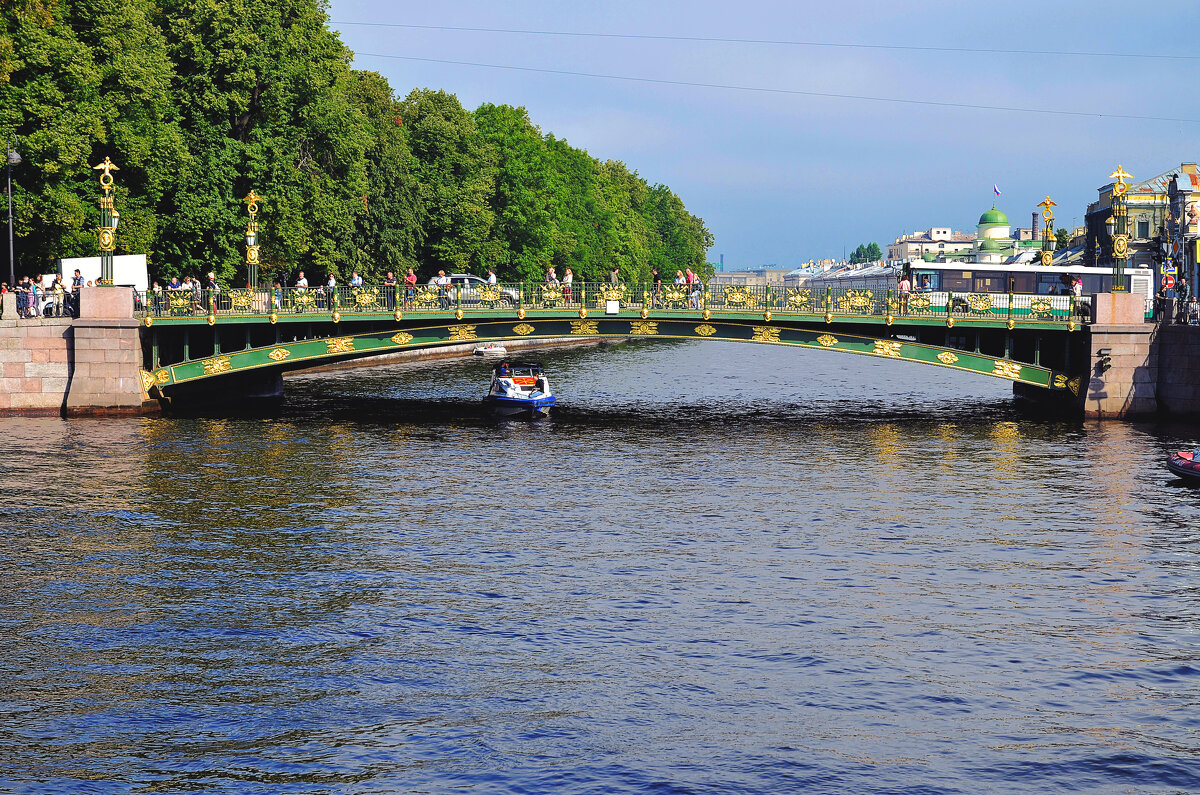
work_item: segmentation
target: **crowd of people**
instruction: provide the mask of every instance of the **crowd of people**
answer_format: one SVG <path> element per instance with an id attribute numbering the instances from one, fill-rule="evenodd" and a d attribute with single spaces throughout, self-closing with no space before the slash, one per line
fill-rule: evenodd
<path id="1" fill-rule="evenodd" d="M 95 286 L 91 280 L 85 282 L 77 269 L 69 282 L 65 282 L 61 275 L 40 275 L 33 277 L 24 276 L 11 286 L 6 282 L 0 282 L 0 295 L 14 293 L 18 319 L 33 319 L 47 317 L 78 317 L 78 291 L 84 286 Z"/>

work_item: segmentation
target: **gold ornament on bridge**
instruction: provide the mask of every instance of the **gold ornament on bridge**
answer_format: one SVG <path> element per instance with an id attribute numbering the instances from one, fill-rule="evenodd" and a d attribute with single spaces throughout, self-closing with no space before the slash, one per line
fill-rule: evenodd
<path id="1" fill-rule="evenodd" d="M 578 313 L 581 319 L 586 318 L 588 313 L 586 307 L 581 306 Z"/>
<path id="2" fill-rule="evenodd" d="M 140 374 L 142 389 L 144 393 L 148 394 L 150 389 L 155 385 L 155 377 L 149 372 L 142 370 Z"/>
<path id="3" fill-rule="evenodd" d="M 1073 332 L 1076 327 L 1075 321 L 1076 320 L 1072 319 L 1068 321 L 1067 328 L 1068 332 Z"/>
<path id="4" fill-rule="evenodd" d="M 765 322 L 770 322 L 772 318 L 772 314 L 769 309 L 764 311 L 763 318 Z"/>
<path id="5" fill-rule="evenodd" d="M 286 348 L 277 348 L 267 353 L 268 357 L 274 361 L 279 362 L 287 358 L 291 355 L 291 351 Z"/>
<path id="6" fill-rule="evenodd" d="M 468 341 L 477 339 L 476 325 L 453 325 L 447 327 L 449 332 L 449 341 L 456 342 Z"/>
<path id="7" fill-rule="evenodd" d="M 826 312 L 824 319 L 827 324 L 831 324 L 833 319 L 832 313 Z"/>
<path id="8" fill-rule="evenodd" d="M 389 339 L 397 345 L 403 345 L 409 342 L 414 338 L 413 335 L 405 332 L 398 332 Z"/>
<path id="9" fill-rule="evenodd" d="M 525 323 L 517 324 L 513 329 L 514 333 L 524 336 L 532 333 L 536 330 L 533 326 Z"/>
<path id="10" fill-rule="evenodd" d="M 517 318 L 523 320 L 526 316 L 525 309 L 522 307 L 517 310 Z"/>
<path id="11" fill-rule="evenodd" d="M 253 293 L 249 290 L 231 290 L 229 294 L 230 302 L 231 307 L 236 310 L 249 310 L 253 305 Z"/>
<path id="12" fill-rule="evenodd" d="M 986 294 L 973 294 L 968 296 L 968 306 L 971 311 L 977 313 L 989 313 L 992 308 L 992 299 L 990 295 Z"/>
<path id="13" fill-rule="evenodd" d="M 167 384 L 170 379 L 170 375 L 168 369 L 163 368 L 155 372 L 156 381 L 160 384 Z"/>
<path id="14" fill-rule="evenodd" d="M 951 317 L 947 317 L 946 324 L 947 328 L 952 328 L 955 324 L 955 318 Z"/>
<path id="15" fill-rule="evenodd" d="M 757 307 L 760 302 L 759 297 L 744 287 L 732 287 L 726 289 L 724 295 L 724 304 L 735 307 L 742 306 L 748 309 Z"/>
<path id="16" fill-rule="evenodd" d="M 640 311 L 640 316 L 644 319 L 648 318 L 649 314 L 649 311 L 647 307 L 643 306 Z"/>
<path id="17" fill-rule="evenodd" d="M 269 316 L 269 322 L 272 324 L 276 324 L 278 321 L 278 314 L 273 311 Z"/>
<path id="18" fill-rule="evenodd" d="M 143 324 L 148 328 L 153 325 L 153 318 L 149 317 L 143 318 Z"/>
<path id="19" fill-rule="evenodd" d="M 770 343 L 776 343 L 780 342 L 779 335 L 781 329 L 760 326 L 753 327 L 752 341 Z"/>
<path id="20" fill-rule="evenodd" d="M 1015 321 L 1011 318 L 1006 321 L 1006 327 L 1010 330 L 1012 330 L 1015 326 Z"/>
<path id="21" fill-rule="evenodd" d="M 867 290 L 849 290 L 842 296 L 837 299 L 838 307 L 840 311 L 847 312 L 869 312 L 873 306 L 874 298 L 871 292 Z"/>
<path id="22" fill-rule="evenodd" d="M 1121 257 L 1127 256 L 1128 252 L 1128 245 L 1126 235 L 1120 234 L 1113 235 L 1113 250 L 1114 256 Z"/>
<path id="23" fill-rule="evenodd" d="M 817 337 L 817 342 L 824 347 L 832 347 L 838 344 L 838 340 L 833 336 L 828 334 L 824 334 Z"/>
<path id="24" fill-rule="evenodd" d="M 1037 298 L 1030 301 L 1030 314 L 1036 317 L 1048 316 L 1052 314 L 1053 308 L 1052 301 L 1047 298 Z"/>
<path id="25" fill-rule="evenodd" d="M 204 360 L 203 369 L 205 375 L 214 375 L 230 371 L 232 368 L 229 356 L 220 356 Z"/>
<path id="26" fill-rule="evenodd" d="M 901 342 L 878 340 L 874 342 L 874 355 L 896 358 L 901 358 L 900 352 L 901 346 Z"/>
<path id="27" fill-rule="evenodd" d="M 995 361 L 993 375 L 1016 380 L 1020 378 L 1022 367 L 1018 363 L 1003 361 Z"/>
<path id="28" fill-rule="evenodd" d="M 950 365 L 959 361 L 959 357 L 953 353 L 947 352 L 941 352 L 935 357 L 944 364 Z"/>
<path id="29" fill-rule="evenodd" d="M 598 300 L 602 302 L 613 300 L 625 302 L 628 291 L 628 285 L 620 284 L 601 287 L 599 291 Z"/>
<path id="30" fill-rule="evenodd" d="M 441 294 L 439 289 L 435 286 L 425 286 L 418 289 L 413 299 L 418 306 L 438 304 L 441 300 Z"/>
<path id="31" fill-rule="evenodd" d="M 658 335 L 658 322 L 648 321 L 631 321 L 631 335 L 644 336 Z"/>
<path id="32" fill-rule="evenodd" d="M 698 326 L 694 329 L 697 334 L 703 337 L 709 337 L 717 333 L 717 329 L 710 325 L 706 324 L 703 324 Z"/>
<path id="33" fill-rule="evenodd" d="M 702 319 L 708 321 L 711 317 L 711 311 L 706 307 L 702 312 Z"/>
<path id="34" fill-rule="evenodd" d="M 541 285 L 540 290 L 541 295 L 540 302 L 544 305 L 554 306 L 565 301 L 562 287 L 555 283 Z"/>
<path id="35" fill-rule="evenodd" d="M 379 298 L 378 289 L 357 288 L 352 291 L 352 299 L 354 304 L 360 309 L 366 309 L 377 306 L 379 302 Z"/>
<path id="36" fill-rule="evenodd" d="M 464 311 L 460 308 L 455 309 L 454 315 L 457 320 L 462 320 L 464 315 Z"/>
<path id="37" fill-rule="evenodd" d="M 216 321 L 216 316 L 210 313 L 207 317 L 207 324 L 211 326 L 215 325 Z"/>
<path id="38" fill-rule="evenodd" d="M 101 251 L 111 251 L 115 250 L 114 235 L 114 229 L 111 227 L 97 227 L 99 246 Z"/>
<path id="39" fill-rule="evenodd" d="M 688 300 L 688 293 L 686 287 L 682 285 L 671 284 L 663 287 L 660 296 L 660 301 L 665 305 L 669 306 L 686 304 Z"/>
<path id="40" fill-rule="evenodd" d="M 571 321 L 571 335 L 594 335 L 598 334 L 598 321 L 582 321 Z"/>
<path id="41" fill-rule="evenodd" d="M 341 316 L 340 312 L 334 311 L 331 316 L 332 322 L 336 324 L 340 322 Z"/>
<path id="42" fill-rule="evenodd" d="M 798 310 L 812 309 L 811 289 L 789 289 L 786 294 L 785 304 L 788 308 Z"/>
<path id="43" fill-rule="evenodd" d="M 1080 377 L 1076 377 L 1069 380 L 1068 383 L 1068 387 L 1074 396 L 1078 396 L 1081 382 Z"/>
<path id="44" fill-rule="evenodd" d="M 1040 255 L 1040 261 L 1042 266 L 1048 267 L 1052 265 L 1053 254 L 1049 251 L 1042 251 Z"/>
<path id="45" fill-rule="evenodd" d="M 894 316 L 890 313 L 885 316 L 885 323 L 889 326 L 893 325 L 894 321 Z"/>
<path id="46" fill-rule="evenodd" d="M 398 322 L 403 319 L 403 314 L 401 310 L 396 310 L 393 314 L 394 320 Z"/>
<path id="47" fill-rule="evenodd" d="M 293 298 L 293 304 L 298 311 L 309 311 L 315 309 L 316 301 L 316 297 L 314 293 L 306 291 L 296 292 Z"/>
<path id="48" fill-rule="evenodd" d="M 499 287 L 494 285 L 488 285 L 478 289 L 478 297 L 481 302 L 494 303 L 499 302 L 502 297 L 502 293 Z"/>
<path id="49" fill-rule="evenodd" d="M 327 346 L 327 354 L 331 354 L 346 353 L 355 351 L 355 340 L 351 337 L 342 337 L 338 338 L 332 338 L 324 340 Z"/>
<path id="50" fill-rule="evenodd" d="M 928 296 L 922 295 L 911 296 L 909 303 L 909 307 L 910 311 L 919 312 L 924 312 L 930 309 L 931 304 L 931 300 Z"/>

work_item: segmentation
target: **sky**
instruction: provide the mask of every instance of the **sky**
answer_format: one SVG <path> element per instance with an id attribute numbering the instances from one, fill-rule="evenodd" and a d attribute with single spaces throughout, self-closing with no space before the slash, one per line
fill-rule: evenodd
<path id="1" fill-rule="evenodd" d="M 866 241 L 885 246 L 901 234 L 942 226 L 973 233 L 979 215 L 995 201 L 1015 225 L 1027 226 L 1038 202 L 1048 195 L 1058 204 L 1056 226 L 1077 226 L 1118 163 L 1139 180 L 1200 159 L 1200 52 L 1200 2 L 903 2 L 899 0 L 769 0 L 658 2 L 539 0 L 442 0 L 438 3 L 398 3 L 387 0 L 330 0 L 330 25 L 355 54 L 354 67 L 382 73 L 400 98 L 416 87 L 447 90 L 470 110 L 485 102 L 523 106 L 536 126 L 601 160 L 619 160 L 650 183 L 668 185 L 715 235 L 708 259 L 731 269 L 764 266 L 793 267 L 814 258 L 838 257 Z M 949 106 L 982 105 L 1059 113 Z M 814 96 L 836 94 L 907 102 Z"/>

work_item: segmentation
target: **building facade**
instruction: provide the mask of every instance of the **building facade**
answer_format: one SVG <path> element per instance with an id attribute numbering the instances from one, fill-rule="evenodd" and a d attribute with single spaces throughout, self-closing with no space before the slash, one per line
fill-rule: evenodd
<path id="1" fill-rule="evenodd" d="M 903 263 L 924 259 L 927 254 L 940 255 L 955 253 L 971 249 L 975 239 L 974 235 L 956 231 L 949 228 L 932 228 L 926 231 L 918 231 L 898 237 L 887 249 L 887 260 L 892 263 Z"/>

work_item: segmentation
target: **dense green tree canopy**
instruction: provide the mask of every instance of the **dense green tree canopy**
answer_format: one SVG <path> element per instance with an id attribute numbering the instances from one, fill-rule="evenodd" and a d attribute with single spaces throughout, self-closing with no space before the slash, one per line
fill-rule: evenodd
<path id="1" fill-rule="evenodd" d="M 16 243 L 20 273 L 47 271 L 55 258 L 95 255 L 99 192 L 92 166 L 109 156 L 117 165 L 118 253 L 147 253 L 155 278 L 215 271 L 224 284 L 244 282 L 245 197 L 252 189 L 265 198 L 259 218 L 264 278 L 288 279 L 301 268 L 312 278 L 356 270 L 369 280 L 413 266 L 423 278 L 440 269 L 480 272 L 493 266 L 502 280 L 540 279 L 550 265 L 572 268 L 579 279 L 604 279 L 615 263 L 628 279 L 647 278 L 651 267 L 712 271 L 705 258 L 713 236 L 668 187 L 650 184 L 619 161 L 602 162 L 535 127 L 523 108 L 486 104 L 471 113 L 446 92 L 419 88 L 400 99 L 380 74 L 350 68 L 352 55 L 328 28 L 324 3 L 313 0 L 0 0 L 0 135 L 15 137 L 24 162 L 13 170 Z"/>
<path id="2" fill-rule="evenodd" d="M 882 251 L 877 243 L 873 242 L 865 244 L 860 244 L 851 255 L 850 260 L 851 263 L 862 263 L 877 262 L 883 259 Z"/>

